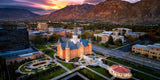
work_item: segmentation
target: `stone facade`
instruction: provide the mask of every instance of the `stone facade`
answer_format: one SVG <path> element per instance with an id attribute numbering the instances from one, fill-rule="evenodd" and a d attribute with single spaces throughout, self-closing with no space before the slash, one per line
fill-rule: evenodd
<path id="1" fill-rule="evenodd" d="M 79 57 L 86 54 L 91 54 L 92 52 L 92 44 L 90 40 L 88 41 L 89 40 L 84 40 L 78 39 L 78 34 L 77 36 L 76 27 L 74 33 L 74 34 L 72 38 L 73 39 L 71 39 L 65 43 L 60 43 L 62 42 L 58 41 L 57 48 L 57 56 L 59 56 L 59 58 L 64 59 L 65 59 L 66 63 L 67 62 L 71 59 L 77 57 Z"/>

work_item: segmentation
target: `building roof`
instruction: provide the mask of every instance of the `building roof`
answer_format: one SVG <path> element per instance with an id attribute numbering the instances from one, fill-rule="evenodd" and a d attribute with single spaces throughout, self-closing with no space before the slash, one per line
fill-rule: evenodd
<path id="1" fill-rule="evenodd" d="M 71 49 L 71 50 L 74 49 L 78 49 L 79 48 L 81 44 L 85 47 L 88 46 L 88 42 L 87 39 L 83 39 L 85 40 L 80 40 L 80 42 L 77 42 L 75 45 L 72 41 L 68 41 L 68 44 L 67 43 L 62 43 L 61 44 L 62 49 L 64 50 L 66 47 L 66 44 L 67 44 L 67 47 Z"/>
<path id="2" fill-rule="evenodd" d="M 160 44 L 156 43 L 154 45 L 150 45 L 153 47 L 160 48 Z"/>
<path id="3" fill-rule="evenodd" d="M 129 32 L 131 33 L 127 33 L 127 35 L 138 35 L 138 33 L 134 32 Z"/>
<path id="4" fill-rule="evenodd" d="M 160 44 L 154 43 L 156 44 L 150 45 L 145 45 L 147 46 L 143 45 L 139 45 L 139 44 L 134 45 L 134 46 L 142 48 L 150 49 L 150 47 L 153 47 L 160 48 Z"/>
<path id="5" fill-rule="evenodd" d="M 114 32 L 112 31 L 105 31 L 101 33 L 105 34 L 112 34 Z"/>
<path id="6" fill-rule="evenodd" d="M 120 65 L 112 65 L 111 68 L 113 71 L 120 73 L 130 73 L 130 71 L 127 67 Z"/>
<path id="7" fill-rule="evenodd" d="M 75 27 L 74 30 L 74 34 L 72 35 L 78 35 L 77 32 L 77 27 Z"/>
<path id="8" fill-rule="evenodd" d="M 145 46 L 145 45 L 136 44 L 135 46 L 134 44 L 134 46 L 147 49 L 150 49 L 150 45 Z"/>

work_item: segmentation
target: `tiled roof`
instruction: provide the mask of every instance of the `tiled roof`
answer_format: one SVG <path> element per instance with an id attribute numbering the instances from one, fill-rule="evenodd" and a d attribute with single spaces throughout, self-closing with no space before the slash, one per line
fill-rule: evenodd
<path id="1" fill-rule="evenodd" d="M 85 40 L 80 40 L 80 42 L 77 42 L 75 45 L 72 41 L 68 41 L 68 46 L 72 51 L 72 49 L 76 49 L 80 47 L 80 46 L 82 43 L 84 47 L 88 46 L 88 42 L 87 39 L 83 39 Z M 66 41 L 65 43 L 61 43 L 61 46 L 63 50 L 64 50 L 66 46 Z"/>
<path id="2" fill-rule="evenodd" d="M 113 71 L 120 73 L 130 73 L 130 71 L 127 67 L 120 65 L 112 65 L 111 68 Z"/>

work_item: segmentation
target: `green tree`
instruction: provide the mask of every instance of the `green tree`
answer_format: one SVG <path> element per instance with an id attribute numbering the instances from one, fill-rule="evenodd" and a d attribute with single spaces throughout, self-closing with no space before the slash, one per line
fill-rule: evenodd
<path id="1" fill-rule="evenodd" d="M 107 42 L 104 44 L 107 49 L 109 46 L 108 42 Z"/>
<path id="2" fill-rule="evenodd" d="M 122 46 L 122 40 L 121 39 L 117 39 L 116 41 L 115 39 L 115 45 L 120 46 Z"/>
<path id="3" fill-rule="evenodd" d="M 31 39 L 31 42 L 36 45 L 39 45 L 47 43 L 47 38 L 45 38 L 41 35 L 37 35 L 35 38 Z"/>
<path id="4" fill-rule="evenodd" d="M 48 40 L 50 42 L 57 42 L 58 40 L 58 35 L 56 35 L 55 33 L 51 35 Z"/>
<path id="5" fill-rule="evenodd" d="M 114 37 L 110 36 L 109 37 L 108 43 L 112 45 L 114 45 L 113 38 Z"/>
<path id="6" fill-rule="evenodd" d="M 97 36 L 97 40 L 96 40 L 98 44 L 101 40 L 101 37 Z"/>

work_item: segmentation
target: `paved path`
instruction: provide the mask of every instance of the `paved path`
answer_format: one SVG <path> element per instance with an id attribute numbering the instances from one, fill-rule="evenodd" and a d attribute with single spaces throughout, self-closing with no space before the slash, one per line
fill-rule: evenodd
<path id="1" fill-rule="evenodd" d="M 60 66 L 67 71 L 71 71 L 70 70 L 61 64 L 55 60 L 52 60 L 56 63 L 58 63 L 56 64 Z"/>
<path id="2" fill-rule="evenodd" d="M 62 74 L 54 78 L 50 79 L 51 80 L 56 80 L 67 75 L 76 71 L 85 67 L 86 66 L 82 66 L 78 67 L 70 71 L 70 70 L 65 73 Z"/>
<path id="3" fill-rule="evenodd" d="M 92 45 L 92 49 L 96 51 L 102 52 L 102 53 L 114 56 L 119 58 L 126 59 L 130 61 L 131 61 L 135 60 L 133 61 L 140 64 L 143 62 L 145 63 L 143 65 L 147 66 L 152 67 L 152 65 L 156 66 L 153 68 L 158 69 L 160 69 L 160 64 L 159 66 L 160 62 L 151 60 L 149 59 L 144 58 L 132 55 L 127 52 L 123 52 L 119 50 L 111 50 L 104 48 L 98 46 Z M 127 55 L 128 58 L 126 58 Z"/>

